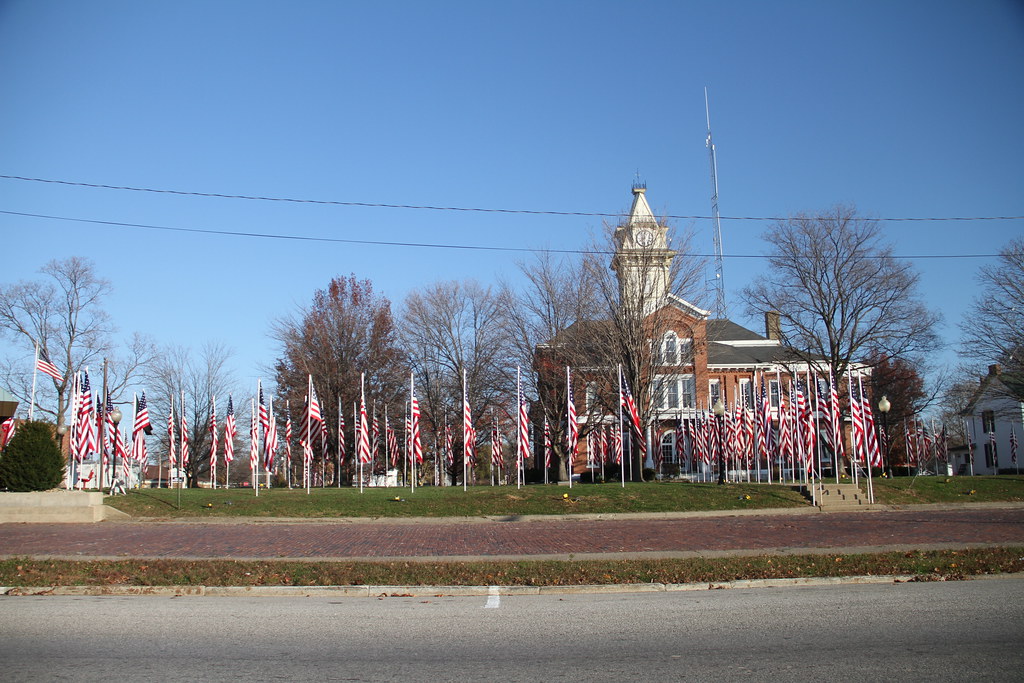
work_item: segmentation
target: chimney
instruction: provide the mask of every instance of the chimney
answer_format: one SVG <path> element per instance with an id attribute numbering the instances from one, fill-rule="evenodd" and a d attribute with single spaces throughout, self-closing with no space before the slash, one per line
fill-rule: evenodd
<path id="1" fill-rule="evenodd" d="M 780 311 L 767 311 L 765 314 L 765 325 L 766 337 L 771 340 L 781 340 L 781 332 Z"/>

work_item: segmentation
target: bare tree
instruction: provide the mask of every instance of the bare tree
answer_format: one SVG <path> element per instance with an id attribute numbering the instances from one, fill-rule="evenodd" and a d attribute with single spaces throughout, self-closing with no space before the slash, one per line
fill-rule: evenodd
<path id="1" fill-rule="evenodd" d="M 114 327 L 102 306 L 103 298 L 110 289 L 110 282 L 97 276 L 90 261 L 80 256 L 50 261 L 39 271 L 45 276 L 41 280 L 21 282 L 0 288 L 0 330 L 10 338 L 24 343 L 18 346 L 33 354 L 35 345 L 56 366 L 63 376 L 61 381 L 42 375 L 37 388 L 37 406 L 43 413 L 54 416 L 58 426 L 65 423 L 74 372 L 86 366 L 97 367 L 106 359 L 111 369 L 108 391 L 115 400 L 129 384 L 133 376 L 152 356 L 152 341 L 135 334 L 120 358 L 115 354 Z M 0 368 L 0 374 L 10 391 L 26 404 L 31 400 L 33 363 L 22 355 L 6 358 Z"/>
<path id="2" fill-rule="evenodd" d="M 1008 243 L 1001 251 L 997 262 L 981 267 L 976 278 L 983 294 L 975 299 L 960 325 L 962 334 L 961 355 L 983 368 L 986 364 L 997 363 L 1002 365 L 1001 381 L 993 388 L 1007 390 L 1024 386 L 1024 238 L 1017 238 Z"/>
<path id="3" fill-rule="evenodd" d="M 508 309 L 500 295 L 474 281 L 434 283 L 422 292 L 414 292 L 406 298 L 402 334 L 411 356 L 419 390 L 422 394 L 425 421 L 437 435 L 442 428 L 447 415 L 460 426 L 462 422 L 463 375 L 466 380 L 474 427 L 482 437 L 488 435 L 491 417 L 488 409 L 498 406 L 514 414 L 510 399 L 515 395 L 513 357 L 504 316 Z M 462 470 L 460 466 L 452 468 L 453 483 Z"/>
<path id="4" fill-rule="evenodd" d="M 221 342 L 206 342 L 197 354 L 187 347 L 168 347 L 158 354 L 147 373 L 147 380 L 151 388 L 147 395 L 156 433 L 164 433 L 164 438 L 154 440 L 158 445 L 150 449 L 166 462 L 168 445 L 165 431 L 159 427 L 166 424 L 172 399 L 174 406 L 176 441 L 180 444 L 181 413 L 185 411 L 189 433 L 189 464 L 184 468 L 188 486 L 194 486 L 204 475 L 209 478 L 210 460 L 209 426 L 213 397 L 217 400 L 218 417 L 222 425 L 229 393 L 234 395 L 236 412 L 242 425 L 247 424 L 243 402 L 240 398 L 238 382 L 227 366 L 234 352 Z"/>
<path id="5" fill-rule="evenodd" d="M 758 316 L 774 310 L 780 314 L 781 340 L 800 362 L 820 367 L 823 359 L 841 377 L 849 365 L 872 349 L 891 359 L 915 359 L 939 347 L 935 328 L 941 317 L 924 306 L 917 290 L 919 277 L 909 262 L 899 260 L 883 239 L 880 223 L 858 216 L 853 208 L 838 206 L 816 217 L 800 214 L 772 225 L 763 237 L 769 245 L 767 272 L 742 292 L 749 314 Z"/>
<path id="6" fill-rule="evenodd" d="M 518 365 L 533 370 L 524 374 L 524 389 L 534 398 L 539 409 L 541 423 L 546 417 L 551 431 L 554 461 L 552 475 L 559 470 L 559 463 L 563 462 L 567 413 L 566 387 L 564 370 L 565 366 L 588 367 L 593 363 L 593 335 L 588 333 L 595 321 L 601 318 L 602 308 L 592 270 L 584 266 L 582 258 L 566 256 L 557 257 L 546 251 L 538 251 L 533 260 L 521 262 L 518 267 L 525 278 L 525 284 L 516 289 L 507 283 L 503 285 L 502 300 L 507 308 L 504 317 L 510 343 Z"/>
<path id="7" fill-rule="evenodd" d="M 311 374 L 327 424 L 337 420 L 339 406 L 349 417 L 347 423 L 352 426 L 350 408 L 360 397 L 360 378 L 365 374 L 368 411 L 376 404 L 379 415 L 387 408 L 396 417 L 404 414 L 404 401 L 407 395 L 407 354 L 401 347 L 389 300 L 374 291 L 371 280 L 359 280 L 353 275 L 333 279 L 324 290 L 315 291 L 311 305 L 274 323 L 272 335 L 281 344 L 281 353 L 274 367 L 279 396 L 288 399 L 296 416 L 306 400 L 307 376 Z M 330 429 L 331 449 L 335 448 L 335 429 Z"/>

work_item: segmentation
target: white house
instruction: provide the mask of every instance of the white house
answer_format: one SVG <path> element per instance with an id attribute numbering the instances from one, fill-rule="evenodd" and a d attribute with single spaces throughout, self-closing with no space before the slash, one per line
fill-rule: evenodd
<path id="1" fill-rule="evenodd" d="M 989 365 L 989 372 L 981 381 L 963 414 L 968 437 L 974 448 L 973 474 L 992 474 L 1018 471 L 1022 455 L 1015 443 L 1024 438 L 1024 386 L 1004 375 L 999 365 Z M 964 474 L 972 473 L 968 454 L 959 457 L 958 472 Z"/>

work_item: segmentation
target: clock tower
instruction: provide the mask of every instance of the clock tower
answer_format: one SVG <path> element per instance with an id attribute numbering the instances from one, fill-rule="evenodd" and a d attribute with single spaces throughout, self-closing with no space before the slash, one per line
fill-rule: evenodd
<path id="1" fill-rule="evenodd" d="M 645 196 L 647 185 L 637 182 L 632 187 L 633 201 L 628 219 L 614 230 L 614 241 L 616 249 L 610 266 L 618 275 L 621 304 L 641 310 L 644 316 L 651 313 L 663 304 L 670 289 L 672 260 L 676 252 L 668 248 L 667 226 L 659 223 L 652 213 Z"/>

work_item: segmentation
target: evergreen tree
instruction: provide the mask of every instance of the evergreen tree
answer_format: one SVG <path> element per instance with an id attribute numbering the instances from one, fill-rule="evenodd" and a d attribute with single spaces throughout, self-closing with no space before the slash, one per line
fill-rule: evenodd
<path id="1" fill-rule="evenodd" d="M 46 422 L 37 421 L 20 424 L 13 437 L 0 456 L 0 487 L 16 492 L 42 491 L 58 487 L 64 475 L 64 458 L 54 438 L 53 425 Z"/>

